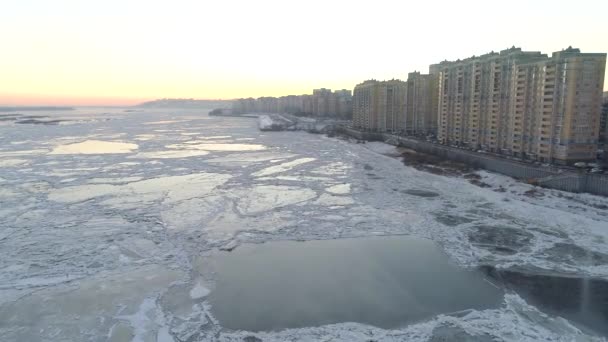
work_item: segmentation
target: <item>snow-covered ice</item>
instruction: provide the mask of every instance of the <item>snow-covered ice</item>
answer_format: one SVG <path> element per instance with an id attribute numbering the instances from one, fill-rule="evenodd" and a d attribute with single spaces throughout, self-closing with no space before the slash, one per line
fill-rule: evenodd
<path id="1" fill-rule="evenodd" d="M 300 158 L 294 160 L 277 165 L 266 168 L 252 174 L 257 177 L 262 177 L 271 175 L 288 171 L 294 168 L 299 165 L 307 163 L 315 160 L 315 158 Z"/>
<path id="2" fill-rule="evenodd" d="M 208 143 L 204 143 L 186 144 L 172 144 L 167 146 L 168 148 L 179 149 L 191 149 L 209 151 L 257 151 L 266 149 L 265 145 L 255 144 L 227 143 Z"/>
<path id="3" fill-rule="evenodd" d="M 208 154 L 208 151 L 194 150 L 166 150 L 164 151 L 160 151 L 144 152 L 134 155 L 134 158 L 163 159 L 179 158 L 196 157 L 203 156 Z"/>
<path id="4" fill-rule="evenodd" d="M 119 154 L 126 153 L 130 153 L 138 148 L 138 144 L 119 142 L 92 140 L 87 140 L 82 142 L 58 146 L 53 149 L 50 154 L 109 154 L 115 153 Z"/>

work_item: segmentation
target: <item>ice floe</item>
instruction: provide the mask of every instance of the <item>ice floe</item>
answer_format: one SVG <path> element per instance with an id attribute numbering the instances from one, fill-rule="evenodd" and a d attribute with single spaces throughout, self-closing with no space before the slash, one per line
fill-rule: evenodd
<path id="1" fill-rule="evenodd" d="M 64 145 L 61 145 L 54 148 L 49 154 L 55 155 L 66 154 L 117 154 L 132 153 L 133 151 L 138 149 L 138 145 L 130 143 L 106 141 L 94 140 L 88 140 L 83 142 Z"/>
<path id="2" fill-rule="evenodd" d="M 264 145 L 256 144 L 250 144 L 228 143 L 201 143 L 197 144 L 175 144 L 167 145 L 166 148 L 181 149 L 192 149 L 210 151 L 258 151 L 267 149 Z"/>
<path id="3" fill-rule="evenodd" d="M 277 165 L 269 167 L 254 173 L 251 175 L 258 177 L 262 177 L 284 172 L 292 169 L 300 165 L 311 162 L 315 160 L 315 158 L 300 158 L 295 160 L 287 162 Z"/>

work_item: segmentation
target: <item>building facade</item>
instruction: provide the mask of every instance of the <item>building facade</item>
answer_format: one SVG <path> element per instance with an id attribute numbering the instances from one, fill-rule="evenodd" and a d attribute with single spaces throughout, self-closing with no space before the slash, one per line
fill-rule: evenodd
<path id="1" fill-rule="evenodd" d="M 600 144 L 604 144 L 603 148 L 606 156 L 606 151 L 608 143 L 608 92 L 603 92 L 603 102 L 601 115 L 600 120 L 600 136 L 599 134 Z"/>
<path id="2" fill-rule="evenodd" d="M 334 91 L 333 95 L 335 103 L 335 109 L 333 109 L 333 113 L 340 119 L 348 120 L 352 118 L 353 104 L 353 99 L 352 90 L 343 89 Z"/>
<path id="3" fill-rule="evenodd" d="M 437 83 L 438 77 L 434 74 L 423 75 L 418 72 L 413 72 L 408 74 L 407 87 L 406 110 L 405 123 L 401 126 L 405 133 L 411 135 L 416 135 L 420 134 L 424 135 L 436 133 L 437 127 L 437 108 L 438 104 Z"/>
<path id="4" fill-rule="evenodd" d="M 323 88 L 313 90 L 313 95 L 291 95 L 279 97 L 263 97 L 257 98 L 237 99 L 232 101 L 232 110 L 234 114 L 257 113 L 280 113 L 305 114 L 320 117 L 329 117 L 338 119 L 349 120 L 352 116 L 352 91 L 344 89 L 333 92 L 330 89 Z"/>
<path id="5" fill-rule="evenodd" d="M 429 68 L 438 76 L 438 140 L 443 143 L 477 149 L 545 162 L 568 164 L 578 161 L 595 159 L 600 125 L 600 113 L 606 54 L 582 53 L 577 49 L 570 48 L 555 53 L 550 57 L 539 52 L 525 52 L 518 48 L 513 48 L 502 51 L 452 62 L 442 62 Z"/>
<path id="6" fill-rule="evenodd" d="M 402 81 L 393 79 L 388 81 L 369 80 L 357 85 L 353 93 L 353 126 L 357 128 L 374 131 L 385 132 L 399 132 L 404 130 L 405 126 L 405 118 L 407 95 L 407 83 Z"/>

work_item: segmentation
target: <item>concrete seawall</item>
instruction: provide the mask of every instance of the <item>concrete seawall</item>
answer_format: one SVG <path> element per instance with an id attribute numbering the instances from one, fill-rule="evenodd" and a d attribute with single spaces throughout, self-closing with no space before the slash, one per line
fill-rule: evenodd
<path id="1" fill-rule="evenodd" d="M 555 167 L 548 167 L 538 166 L 485 154 L 469 151 L 410 138 L 392 135 L 385 133 L 364 132 L 340 126 L 339 132 L 360 140 L 381 141 L 392 145 L 405 147 L 420 152 L 439 156 L 446 159 L 465 163 L 470 165 L 516 178 L 545 187 L 572 192 L 585 192 L 599 195 L 608 196 L 608 175 L 591 174 L 560 169 Z"/>

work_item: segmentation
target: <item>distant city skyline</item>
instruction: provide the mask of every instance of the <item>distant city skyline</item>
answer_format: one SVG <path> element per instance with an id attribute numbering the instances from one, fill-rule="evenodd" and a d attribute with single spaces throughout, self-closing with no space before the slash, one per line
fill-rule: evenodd
<path id="1" fill-rule="evenodd" d="M 599 0 L 559 1 L 538 0 L 533 2 L 517 0 L 502 4 L 499 11 L 485 2 L 476 0 L 407 3 L 398 1 L 378 0 L 371 4 L 340 0 L 327 2 L 317 0 L 288 2 L 275 0 L 216 2 L 185 0 L 171 1 L 129 1 L 24 0 L 3 3 L 0 21 L 0 42 L 0 105 L 128 105 L 159 98 L 231 99 L 249 97 L 295 95 L 305 94 L 316 88 L 349 89 L 366 79 L 407 79 L 408 73 L 415 71 L 428 72 L 428 66 L 446 60 L 455 60 L 515 46 L 548 54 L 572 46 L 587 52 L 608 52 L 608 26 L 605 20 L 608 2 Z M 608 91 L 608 76 L 603 87 Z"/>

